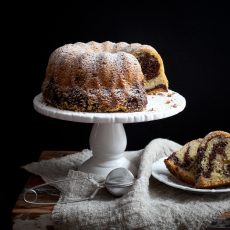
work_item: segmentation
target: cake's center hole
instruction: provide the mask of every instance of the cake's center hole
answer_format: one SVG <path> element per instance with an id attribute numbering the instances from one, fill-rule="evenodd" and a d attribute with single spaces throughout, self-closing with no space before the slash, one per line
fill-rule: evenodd
<path id="1" fill-rule="evenodd" d="M 156 77 L 159 73 L 160 64 L 159 63 L 155 57 L 147 53 L 143 53 L 143 54 L 137 56 L 137 58 L 140 64 L 144 75 L 146 79 L 146 80 L 150 80 Z"/>

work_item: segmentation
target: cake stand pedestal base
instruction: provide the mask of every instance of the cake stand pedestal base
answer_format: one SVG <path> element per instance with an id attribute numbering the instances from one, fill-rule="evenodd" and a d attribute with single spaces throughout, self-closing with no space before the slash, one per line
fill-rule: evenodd
<path id="1" fill-rule="evenodd" d="M 106 177 L 108 173 L 112 170 L 119 167 L 123 167 L 129 169 L 135 176 L 137 172 L 136 166 L 129 161 L 124 155 L 124 152 L 126 148 L 127 142 L 126 134 L 122 123 L 94 123 L 89 139 L 90 147 L 93 153 L 93 157 L 92 157 L 80 166 L 79 170 L 87 173 L 91 173 L 98 174 Z"/>

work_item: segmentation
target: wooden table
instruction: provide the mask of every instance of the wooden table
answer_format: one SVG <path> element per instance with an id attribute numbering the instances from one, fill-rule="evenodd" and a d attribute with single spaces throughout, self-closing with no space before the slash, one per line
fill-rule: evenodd
<path id="1" fill-rule="evenodd" d="M 28 204 L 24 202 L 23 197 L 23 191 L 19 196 L 16 202 L 15 206 L 12 211 L 13 225 L 13 229 L 15 230 L 34 229 L 32 230 L 40 229 L 38 230 L 46 229 L 50 230 L 55 229 L 52 222 L 51 215 L 53 209 L 53 205 L 41 206 L 37 206 Z M 213 230 L 219 230 L 223 229 L 225 230 L 230 229 L 230 211 L 225 213 L 216 220 L 206 229 Z M 56 157 L 56 158 L 71 154 L 75 152 L 71 151 L 43 151 L 39 159 L 50 159 Z M 43 183 L 44 183 L 39 176 L 31 175 L 25 186 L 26 187 L 31 187 Z M 47 203 L 49 198 L 44 195 L 44 202 L 47 198 Z"/>

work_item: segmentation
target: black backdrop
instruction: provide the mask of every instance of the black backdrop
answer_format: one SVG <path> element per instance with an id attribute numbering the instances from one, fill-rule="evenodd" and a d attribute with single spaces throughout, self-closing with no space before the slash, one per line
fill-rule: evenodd
<path id="1" fill-rule="evenodd" d="M 163 58 L 166 72 L 171 88 L 184 96 L 187 101 L 186 109 L 178 115 L 162 120 L 125 125 L 128 141 L 127 150 L 141 149 L 153 139 L 157 137 L 169 138 L 182 144 L 190 140 L 206 135 L 209 131 L 218 130 L 230 131 L 230 115 L 229 106 L 230 92 L 229 87 L 230 79 L 229 68 L 230 62 L 229 53 L 230 49 L 229 22 L 229 7 L 221 2 L 215 3 L 205 2 L 193 3 L 169 1 L 142 1 L 121 3 L 117 1 L 99 1 L 92 3 L 88 1 L 75 4 L 69 2 L 57 3 L 48 6 L 47 3 L 18 5 L 12 4 L 9 8 L 8 20 L 6 24 L 7 43 L 3 44 L 3 48 L 10 48 L 7 58 L 7 77 L 9 88 L 4 85 L 3 89 L 10 91 L 4 101 L 10 109 L 6 116 L 9 120 L 5 137 L 11 142 L 7 146 L 7 150 L 2 153 L 6 160 L 8 169 L 12 173 L 7 177 L 8 187 L 5 195 L 10 198 L 4 200 L 5 207 L 3 212 L 6 216 L 5 220 L 9 220 L 9 214 L 17 196 L 23 186 L 28 174 L 20 169 L 21 165 L 37 160 L 42 150 L 48 149 L 61 150 L 79 150 L 88 147 L 88 138 L 92 124 L 85 124 L 66 122 L 45 117 L 35 112 L 32 103 L 34 96 L 38 94 L 43 80 L 49 55 L 54 49 L 67 43 L 72 43 L 78 41 L 87 42 L 93 40 L 100 42 L 108 40 L 116 42 L 120 41 L 137 42 L 154 46 Z"/>

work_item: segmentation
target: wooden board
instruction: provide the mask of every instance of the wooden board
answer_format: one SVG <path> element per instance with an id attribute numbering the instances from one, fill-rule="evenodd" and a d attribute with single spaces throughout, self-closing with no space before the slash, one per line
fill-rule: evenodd
<path id="1" fill-rule="evenodd" d="M 15 206 L 12 211 L 13 227 L 14 230 L 29 229 L 40 229 L 38 230 L 47 229 L 51 230 L 54 229 L 51 217 L 51 214 L 53 209 L 53 205 L 41 206 L 31 205 L 24 202 L 23 197 L 23 190 L 17 199 Z M 208 227 L 207 230 L 213 230 L 217 229 L 219 230 L 223 229 L 225 230 L 230 229 L 230 211 L 220 216 L 218 219 L 213 222 L 213 224 Z M 39 159 L 47 160 L 52 158 L 56 158 L 64 156 L 69 154 L 76 153 L 76 151 L 43 151 Z M 24 188 L 31 187 L 45 182 L 38 176 L 32 175 L 28 180 Z M 44 201 L 49 201 L 49 197 L 44 195 Z"/>

